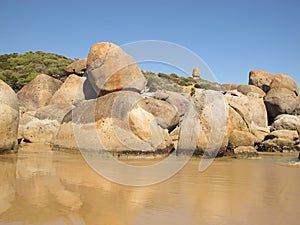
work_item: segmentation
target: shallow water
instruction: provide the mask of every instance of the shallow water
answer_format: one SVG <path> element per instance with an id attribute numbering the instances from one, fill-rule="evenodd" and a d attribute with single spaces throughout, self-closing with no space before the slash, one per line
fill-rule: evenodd
<path id="1" fill-rule="evenodd" d="M 10 155 L 0 156 L 0 225 L 38 224 L 75 225 L 147 225 L 161 224 L 168 225 L 231 224 L 264 224 L 300 224 L 299 217 L 300 209 L 299 205 L 300 199 L 300 167 L 295 155 L 281 156 L 262 156 L 261 160 L 218 159 L 205 171 L 201 173 L 197 170 L 200 159 L 193 159 L 176 175 L 162 183 L 145 187 L 130 187 L 113 183 L 101 177 L 90 168 L 80 155 L 76 155 L 50 151 L 37 146 L 33 147 L 27 146 L 19 152 L 18 156 Z M 144 162 L 140 160 L 137 164 L 146 164 L 150 161 Z"/>

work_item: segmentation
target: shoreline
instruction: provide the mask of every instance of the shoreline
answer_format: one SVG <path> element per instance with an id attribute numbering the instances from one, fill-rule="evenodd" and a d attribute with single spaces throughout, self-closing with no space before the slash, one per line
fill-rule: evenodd
<path id="1" fill-rule="evenodd" d="M 2 156 L 9 155 L 17 156 L 29 153 L 38 153 L 36 154 L 45 153 L 53 153 L 73 155 L 80 155 L 84 157 L 82 153 L 79 150 L 77 151 L 55 150 L 55 151 L 52 150 L 50 144 L 36 143 L 24 143 L 19 146 L 19 153 L 7 154 L 2 154 Z M 137 160 L 135 161 L 144 160 L 156 160 L 160 161 L 168 157 L 171 154 L 163 154 L 151 153 L 141 154 L 143 153 L 135 154 L 121 154 L 116 152 L 114 153 L 110 153 L 115 159 L 120 160 Z M 295 151 L 289 152 L 258 152 L 258 157 L 250 157 L 245 159 L 251 160 L 256 159 L 261 159 L 262 156 L 270 156 L 285 157 L 290 156 L 298 159 L 299 152 Z M 194 159 L 201 159 L 204 155 L 193 155 L 191 156 L 182 154 L 175 157 L 182 158 L 190 157 L 189 160 Z M 243 158 L 237 158 L 233 155 L 228 156 L 217 157 L 213 160 L 220 159 L 236 159 L 243 160 Z M 104 159 L 107 158 L 104 153 L 100 154 L 98 153 L 93 154 L 99 156 Z"/>

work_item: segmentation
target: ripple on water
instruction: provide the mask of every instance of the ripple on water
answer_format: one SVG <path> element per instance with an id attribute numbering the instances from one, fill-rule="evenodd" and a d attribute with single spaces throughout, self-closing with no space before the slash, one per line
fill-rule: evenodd
<path id="1" fill-rule="evenodd" d="M 298 159 L 292 159 L 294 160 L 290 160 L 287 164 L 290 166 L 296 166 L 300 167 L 300 160 Z"/>

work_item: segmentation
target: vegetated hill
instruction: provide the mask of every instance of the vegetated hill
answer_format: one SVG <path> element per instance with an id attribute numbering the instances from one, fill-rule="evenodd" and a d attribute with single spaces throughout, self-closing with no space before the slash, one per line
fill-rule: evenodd
<path id="1" fill-rule="evenodd" d="M 33 52 L 29 51 L 29 52 L 22 54 L 15 53 L 0 55 L 0 78 L 12 87 L 16 92 L 38 75 L 43 73 L 64 81 L 69 74 L 66 70 L 67 66 L 71 64 L 73 60 L 61 55 L 50 53 L 46 53 L 41 51 Z M 191 91 L 195 88 L 218 90 L 220 89 L 220 85 L 200 78 L 185 77 L 181 77 L 174 73 L 170 74 L 158 73 L 143 71 L 143 73 L 147 79 L 147 91 L 152 92 L 159 90 L 164 90 L 176 92 L 187 92 Z"/>
<path id="2" fill-rule="evenodd" d="M 20 90 L 23 86 L 27 84 L 39 74 L 46 74 L 54 77 L 60 79 L 64 79 L 64 76 L 68 75 L 66 71 L 67 66 L 73 62 L 73 60 L 63 56 L 57 54 L 47 53 L 41 51 L 33 52 L 32 51 L 22 54 L 15 53 L 9 54 L 0 55 L 0 78 L 12 87 L 16 91 Z"/>
<path id="3" fill-rule="evenodd" d="M 183 92 L 188 89 L 184 87 L 190 87 L 191 93 L 190 93 L 192 96 L 194 89 L 192 88 L 199 88 L 209 90 L 220 90 L 220 86 L 218 83 L 205 80 L 201 78 L 184 77 L 178 76 L 178 75 L 174 73 L 168 74 L 160 73 L 156 73 L 145 71 L 143 71 L 143 73 L 147 79 L 147 88 L 149 92 L 154 92 L 158 90 L 164 90 L 178 92 Z"/>

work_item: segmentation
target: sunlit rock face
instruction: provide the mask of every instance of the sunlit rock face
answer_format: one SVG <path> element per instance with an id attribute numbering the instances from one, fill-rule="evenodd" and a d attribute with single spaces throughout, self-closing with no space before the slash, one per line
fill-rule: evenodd
<path id="1" fill-rule="evenodd" d="M 288 75 L 280 74 L 274 74 L 267 72 L 263 71 L 251 70 L 249 76 L 249 84 L 254 85 L 258 87 L 263 90 L 266 94 L 264 101 L 267 108 L 268 114 L 268 118 L 270 125 L 278 115 L 283 114 L 292 114 L 297 115 L 300 103 L 300 92 L 296 82 Z"/>
<path id="2" fill-rule="evenodd" d="M 44 74 L 40 74 L 42 75 L 39 75 L 35 78 L 29 83 L 20 90 L 17 94 L 19 104 L 23 111 L 32 111 L 36 110 L 41 107 L 48 105 L 54 93 L 59 89 L 62 84 L 62 82 L 50 76 Z"/>
<path id="3" fill-rule="evenodd" d="M 167 129 L 168 125 L 174 126 L 178 120 L 176 110 L 172 111 L 174 115 L 168 118 L 163 118 L 151 113 L 151 109 L 155 108 L 158 100 L 146 101 L 138 93 L 130 91 L 122 91 L 110 93 L 93 100 L 84 101 L 66 115 L 62 122 L 58 131 L 51 143 L 52 150 L 76 151 L 80 150 L 97 151 L 104 150 L 109 152 L 121 154 L 158 153 L 166 153 L 172 149 L 172 143 Z M 168 103 L 163 103 L 170 107 L 170 110 L 173 109 Z M 144 105 L 148 103 L 147 107 Z"/>
<path id="4" fill-rule="evenodd" d="M 140 69 L 133 58 L 127 54 L 118 46 L 112 43 L 106 42 L 101 42 L 93 45 L 90 49 L 87 61 L 87 77 L 93 88 L 98 95 L 101 95 L 115 91 L 124 90 L 130 90 L 140 92 L 144 89 L 146 84 L 146 80 Z"/>
<path id="5" fill-rule="evenodd" d="M 0 147 L 0 153 L 9 152 L 13 152 L 17 151 L 18 145 L 17 139 L 18 137 L 18 120 L 19 122 L 18 102 L 17 97 L 15 93 L 6 83 L 1 80 L 0 81 L 0 134 L 1 138 Z"/>

